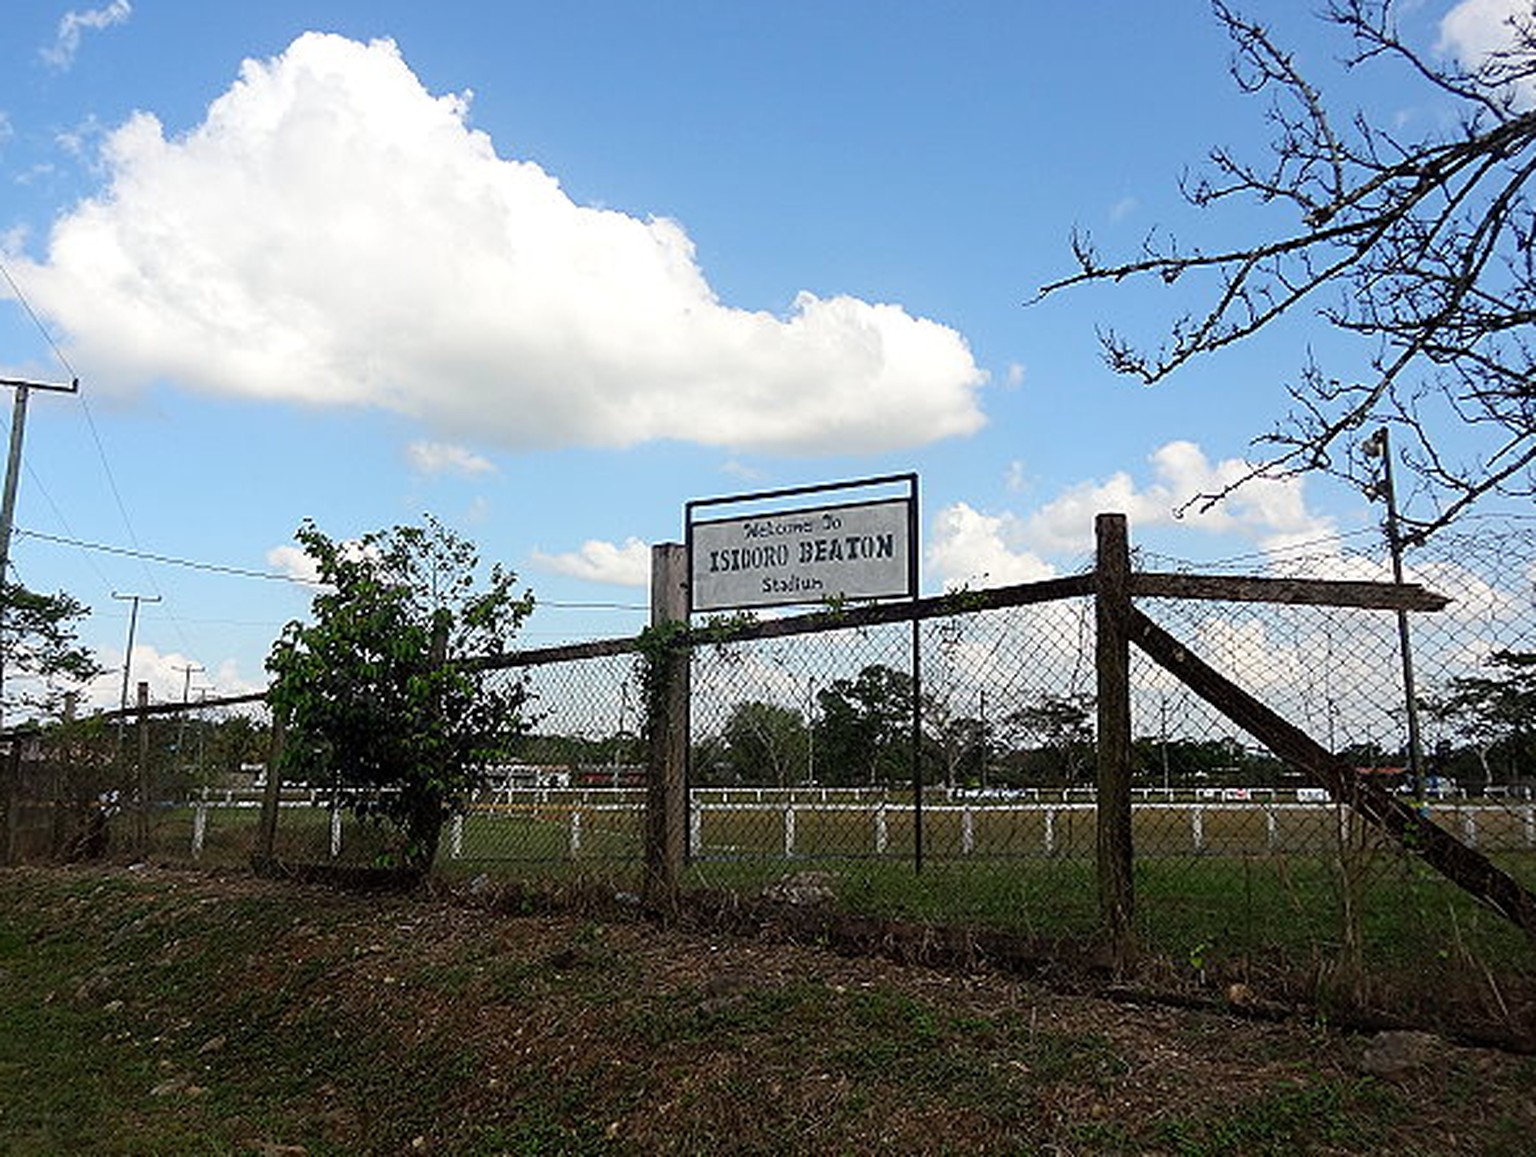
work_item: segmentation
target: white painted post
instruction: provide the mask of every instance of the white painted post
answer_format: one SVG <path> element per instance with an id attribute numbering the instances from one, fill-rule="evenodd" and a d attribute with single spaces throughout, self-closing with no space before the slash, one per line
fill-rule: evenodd
<path id="1" fill-rule="evenodd" d="M 690 857 L 698 857 L 702 852 L 702 805 L 695 801 L 690 809 L 689 824 L 689 851 Z"/>
<path id="2" fill-rule="evenodd" d="M 342 815 L 339 808 L 333 808 L 330 817 L 330 854 L 333 859 L 340 855 L 342 846 Z"/>
<path id="3" fill-rule="evenodd" d="M 961 840 L 962 854 L 968 855 L 973 853 L 975 845 L 974 824 L 974 815 L 971 807 L 967 804 L 962 811 L 962 836 Z"/>
<path id="4" fill-rule="evenodd" d="M 1461 814 L 1462 824 L 1466 845 L 1475 849 L 1478 845 L 1477 812 L 1475 808 L 1467 807 L 1461 807 Z"/>
<path id="5" fill-rule="evenodd" d="M 1266 819 L 1267 847 L 1270 851 L 1276 850 L 1278 843 L 1277 816 L 1273 805 L 1266 805 L 1265 810 Z"/>
<path id="6" fill-rule="evenodd" d="M 194 859 L 200 858 L 205 842 L 205 838 L 208 815 L 208 806 L 206 801 L 200 801 L 195 807 L 193 819 L 191 852 Z"/>
<path id="7" fill-rule="evenodd" d="M 463 859 L 464 814 L 457 811 L 453 816 L 450 831 L 450 859 Z"/>
<path id="8" fill-rule="evenodd" d="M 1051 806 L 1047 806 L 1044 813 L 1044 850 L 1047 855 L 1054 855 L 1056 851 L 1056 809 Z"/>
<path id="9" fill-rule="evenodd" d="M 796 838 L 796 810 L 792 805 L 785 808 L 783 814 L 783 851 L 786 858 L 793 857 Z"/>
<path id="10" fill-rule="evenodd" d="M 886 802 L 882 799 L 876 806 L 874 811 L 875 851 L 876 855 L 882 855 L 886 852 L 888 845 L 888 825 L 886 811 Z"/>
<path id="11" fill-rule="evenodd" d="M 1193 847 L 1196 854 L 1205 852 L 1205 845 L 1203 815 L 1204 808 L 1197 804 L 1191 807 L 1191 827 Z"/>
<path id="12" fill-rule="evenodd" d="M 1523 824 L 1526 844 L 1532 846 L 1536 846 L 1536 806 L 1529 805 L 1524 809 Z"/>
<path id="13" fill-rule="evenodd" d="M 570 814 L 569 842 L 570 846 L 570 853 L 573 858 L 582 850 L 582 812 L 578 809 L 573 809 Z"/>

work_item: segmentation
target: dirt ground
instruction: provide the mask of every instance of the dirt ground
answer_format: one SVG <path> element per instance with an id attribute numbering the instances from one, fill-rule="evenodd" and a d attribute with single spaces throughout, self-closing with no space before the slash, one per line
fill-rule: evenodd
<path id="1" fill-rule="evenodd" d="M 625 895 L 551 911 L 524 895 L 466 888 L 434 895 L 364 895 L 243 875 L 125 867 L 0 871 L 1 983 L 0 1147 L 14 1153 L 80 1152 L 257 1153 L 280 1157 L 326 1153 L 1393 1153 L 1536 1153 L 1536 1060 L 1507 1051 L 1461 1047 L 1431 1033 L 1342 1031 L 1311 1015 L 1241 1007 L 1191 1008 L 1070 991 L 987 967 L 919 966 L 769 934 L 658 922 Z M 52 1103 L 60 1080 L 90 1086 L 69 1111 Z M 44 1056 L 19 1034 L 55 1037 L 72 1056 Z"/>

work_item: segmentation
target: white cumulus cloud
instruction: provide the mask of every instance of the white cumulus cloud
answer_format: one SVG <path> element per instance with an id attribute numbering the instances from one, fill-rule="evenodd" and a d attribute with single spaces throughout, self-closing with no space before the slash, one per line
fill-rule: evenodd
<path id="1" fill-rule="evenodd" d="M 133 647 L 129 674 L 128 707 L 136 706 L 138 683 L 148 683 L 150 704 L 181 703 L 185 695 L 187 702 L 196 703 L 200 698 L 241 695 L 265 690 L 266 680 L 254 681 L 242 674 L 233 660 L 212 667 L 177 652 L 163 653 L 152 645 L 139 643 Z M 123 649 L 99 650 L 96 657 L 105 672 L 84 686 L 82 700 L 87 709 L 117 709 L 122 701 Z"/>
<path id="2" fill-rule="evenodd" d="M 946 508 L 935 518 L 933 541 L 927 552 L 927 561 L 948 588 L 967 586 L 975 588 L 995 587 L 1042 580 L 1055 576 L 1055 569 L 1022 546 L 1023 526 L 1013 514 L 987 515 L 962 502 Z"/>
<path id="3" fill-rule="evenodd" d="M 1488 63 L 1497 54 L 1517 47 L 1517 31 L 1536 28 L 1536 12 L 1530 0 L 1461 0 L 1441 20 L 1439 49 L 1454 56 L 1465 69 L 1474 72 Z M 1523 95 L 1527 101 L 1536 97 L 1536 88 L 1528 76 L 1522 81 Z"/>
<path id="4" fill-rule="evenodd" d="M 998 586 L 1052 577 L 1056 572 L 1049 559 L 1078 562 L 1094 548 L 1094 517 L 1107 511 L 1126 514 L 1133 528 L 1179 523 L 1195 531 L 1239 535 L 1270 553 L 1332 537 L 1334 522 L 1307 509 L 1302 481 L 1253 479 L 1210 511 L 1186 513 L 1180 522 L 1175 512 L 1197 494 L 1213 492 L 1246 474 L 1250 466 L 1240 458 L 1211 462 L 1199 446 L 1186 440 L 1167 443 L 1150 455 L 1153 479 L 1141 482 L 1124 470 L 1100 481 L 1079 483 L 1028 513 L 985 513 L 959 502 L 937 515 L 927 561 L 946 585 Z M 1022 477 L 1023 465 L 1015 462 L 1010 468 L 1010 478 Z"/>
<path id="5" fill-rule="evenodd" d="M 40 55 L 47 64 L 62 71 L 71 67 L 78 52 L 83 32 L 87 30 L 98 31 L 126 22 L 133 12 L 129 0 L 113 0 L 105 7 L 80 11 L 70 10 L 60 19 L 54 43 L 40 50 Z"/>
<path id="6" fill-rule="evenodd" d="M 958 331 L 892 304 L 801 292 L 785 316 L 730 307 L 716 298 L 681 224 L 579 205 L 538 165 L 499 156 L 488 135 L 467 126 L 468 98 L 427 93 L 391 41 L 362 42 L 308 32 L 275 59 L 245 61 L 237 80 L 190 133 L 168 139 L 156 117 L 140 112 L 108 135 L 102 149 L 108 187 L 55 221 L 43 260 L 24 264 L 31 297 L 68 336 L 72 359 L 100 387 L 126 389 L 165 379 L 205 392 L 317 404 L 378 406 L 415 417 L 444 437 L 514 447 L 617 446 L 670 438 L 732 449 L 812 454 L 890 450 L 974 432 L 985 422 L 976 396 L 986 379 Z"/>
<path id="7" fill-rule="evenodd" d="M 439 442 L 418 441 L 410 444 L 406 449 L 407 459 L 412 469 L 418 473 L 430 475 L 448 473 L 470 476 L 495 472 L 495 467 L 489 460 L 459 445 Z"/>
<path id="8" fill-rule="evenodd" d="M 277 571 L 291 578 L 307 583 L 319 584 L 319 572 L 317 560 L 299 547 L 291 545 L 279 545 L 268 550 L 265 557 L 268 564 Z"/>
<path id="9" fill-rule="evenodd" d="M 1080 552 L 1093 549 L 1094 516 L 1107 510 L 1126 514 L 1134 526 L 1168 525 L 1177 522 L 1208 533 L 1238 533 L 1270 551 L 1333 534 L 1333 521 L 1307 510 L 1302 480 L 1257 478 L 1247 482 L 1209 511 L 1199 512 L 1194 508 L 1178 514 L 1197 495 L 1217 492 L 1248 474 L 1252 465 L 1236 457 L 1212 463 L 1199 446 L 1186 440 L 1164 444 L 1149 457 L 1154 479 L 1140 484 L 1129 472 L 1118 472 L 1103 481 L 1079 483 L 1029 516 L 1023 538 L 1035 549 L 1047 552 Z"/>
<path id="10" fill-rule="evenodd" d="M 598 540 L 588 540 L 577 551 L 554 554 L 534 550 L 531 558 L 541 568 L 590 581 L 637 587 L 647 586 L 650 576 L 650 548 L 638 538 L 628 538 L 622 546 Z"/>

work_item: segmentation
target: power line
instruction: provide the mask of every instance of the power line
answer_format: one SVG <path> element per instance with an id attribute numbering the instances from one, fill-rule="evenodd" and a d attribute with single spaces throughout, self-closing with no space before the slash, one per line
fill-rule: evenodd
<path id="1" fill-rule="evenodd" d="M 0 261 L 0 273 L 10 287 L 15 298 L 47 342 L 56 357 L 72 379 L 78 380 L 78 374 L 38 315 L 4 263 Z"/>
<path id="2" fill-rule="evenodd" d="M 105 449 L 89 405 L 83 393 L 78 397 L 110 491 L 130 540 L 137 550 L 139 543 L 125 504 L 106 455 Z M 146 569 L 146 575 L 153 587 L 153 578 Z"/>
<path id="3" fill-rule="evenodd" d="M 53 335 L 44 323 L 7 267 L 0 263 L 0 271 L 16 299 L 48 344 L 60 364 L 69 371 L 73 383 L 67 389 L 78 397 L 107 483 L 130 541 L 138 546 L 137 536 L 125 502 L 106 454 L 104 444 L 85 395 L 79 389 L 79 376 Z M 24 412 L 26 383 L 6 383 L 17 387 L 17 408 L 13 423 L 13 458 L 19 446 L 19 434 Z M 5 573 L 4 558 L 9 545 L 11 518 L 8 512 L 4 519 L 6 526 L 5 543 L 0 548 L 0 576 Z M 168 617 L 188 650 L 191 645 L 178 618 L 174 614 Z M 153 574 L 145 566 L 144 573 L 146 581 L 155 592 L 157 601 L 163 599 L 163 593 L 156 584 Z M 8 482 L 7 492 L 12 493 L 12 487 Z"/>
<path id="4" fill-rule="evenodd" d="M 148 552 L 140 549 L 91 542 L 17 527 L 14 533 L 18 536 L 27 537 L 63 545 L 156 563 L 210 572 L 311 586 L 316 584 L 294 576 L 277 572 L 260 571 L 216 563 L 204 562 Z"/>
<path id="5" fill-rule="evenodd" d="M 99 543 L 19 527 L 14 530 L 14 535 L 90 551 L 95 551 L 162 564 L 209 572 L 273 581 L 278 581 L 311 588 L 322 585 L 314 581 L 279 572 L 261 571 L 224 564 L 200 561 L 149 552 L 138 549 Z M 566 602 L 535 599 L 537 607 L 562 610 L 590 610 L 640 612 L 648 610 L 647 604 L 593 601 Z"/>
<path id="6" fill-rule="evenodd" d="M 23 463 L 33 487 L 40 492 L 52 511 L 60 526 L 68 533 L 73 533 L 73 529 L 42 479 L 32 467 L 30 463 Z M 87 553 L 86 558 L 97 575 L 103 590 L 109 590 L 112 584 L 93 558 Z M 24 531 L 14 531 L 18 534 L 24 534 Z"/>

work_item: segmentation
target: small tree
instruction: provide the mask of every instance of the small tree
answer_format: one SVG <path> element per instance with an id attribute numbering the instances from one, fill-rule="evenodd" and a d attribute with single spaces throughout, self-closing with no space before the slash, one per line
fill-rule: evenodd
<path id="1" fill-rule="evenodd" d="M 974 782 L 985 788 L 987 768 L 996 746 L 995 727 L 988 721 L 974 717 L 952 715 L 935 705 L 928 715 L 927 723 L 933 753 L 940 762 L 944 786 L 950 788 Z"/>
<path id="2" fill-rule="evenodd" d="M 5 680 L 3 707 L 7 720 L 15 710 L 56 713 L 65 688 L 76 687 L 101 673 L 101 668 L 89 650 L 77 644 L 76 627 L 90 610 L 67 593 L 45 594 L 34 592 L 17 583 L 0 583 L 0 654 Z"/>
<path id="3" fill-rule="evenodd" d="M 515 575 L 495 564 L 481 586 L 476 549 L 429 516 L 424 527 L 400 526 L 350 542 L 335 542 L 306 520 L 295 536 L 318 566 L 322 588 L 313 601 L 313 622 L 288 624 L 268 658 L 273 709 L 287 718 L 284 774 L 328 786 L 351 812 L 392 824 L 401 836 L 400 864 L 419 873 L 431 868 L 444 820 L 482 781 L 484 766 L 505 759 L 509 746 L 524 729 L 524 685 L 495 679 L 462 658 L 501 652 L 534 605 L 531 594 L 514 594 Z"/>

